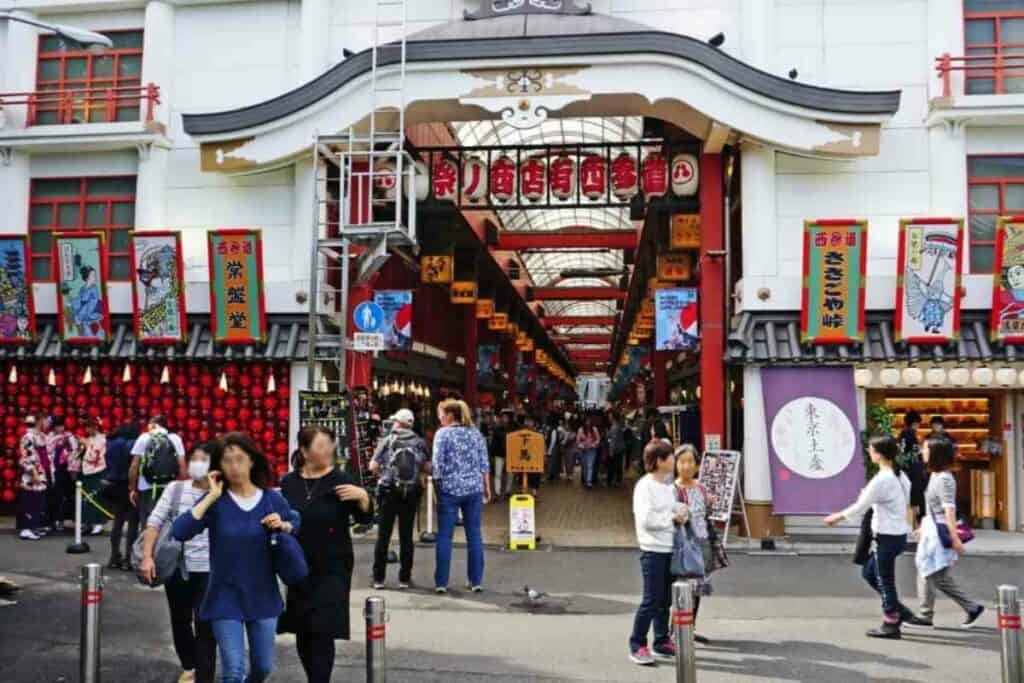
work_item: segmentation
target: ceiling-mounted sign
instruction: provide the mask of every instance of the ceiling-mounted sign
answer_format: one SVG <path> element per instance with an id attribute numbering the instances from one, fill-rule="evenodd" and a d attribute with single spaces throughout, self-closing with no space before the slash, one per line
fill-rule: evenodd
<path id="1" fill-rule="evenodd" d="M 508 317 L 507 313 L 495 312 L 488 322 L 488 329 L 492 331 L 505 331 L 508 326 Z"/>
<path id="2" fill-rule="evenodd" d="M 488 319 L 492 318 L 495 312 L 495 301 L 492 299 L 478 299 L 476 302 L 476 319 Z"/>
<path id="3" fill-rule="evenodd" d="M 552 196 L 559 200 L 567 200 L 574 195 L 576 184 L 576 164 L 573 158 L 563 153 L 551 160 L 550 164 L 549 183 Z"/>
<path id="4" fill-rule="evenodd" d="M 502 154 L 491 163 L 490 174 L 490 180 L 491 192 L 495 199 L 502 203 L 508 203 L 516 194 L 516 164 L 508 155 Z"/>
<path id="5" fill-rule="evenodd" d="M 690 280 L 692 273 L 692 255 L 688 252 L 668 252 L 657 255 L 657 276 L 659 280 L 674 281 L 681 281 Z"/>
<path id="6" fill-rule="evenodd" d="M 805 221 L 804 238 L 801 325 L 801 338 L 805 343 L 826 344 L 847 344 L 863 340 L 865 325 L 865 296 L 867 253 L 867 223 L 863 221 L 839 220 Z"/>
<path id="7" fill-rule="evenodd" d="M 997 222 L 992 307 L 990 326 L 993 340 L 1009 344 L 1024 343 L 1024 216 L 1001 216 Z"/>
<path id="8" fill-rule="evenodd" d="M 452 255 L 422 255 L 420 262 L 421 282 L 429 284 L 447 284 L 453 281 L 454 260 Z"/>
<path id="9" fill-rule="evenodd" d="M 587 199 L 596 200 L 605 196 L 607 180 L 607 165 L 604 156 L 592 154 L 584 157 L 580 165 L 580 191 Z"/>
<path id="10" fill-rule="evenodd" d="M 450 288 L 450 301 L 454 304 L 475 304 L 477 297 L 477 284 L 473 281 L 456 281 L 451 283 Z"/>
<path id="11" fill-rule="evenodd" d="M 943 218 L 901 219 L 898 251 L 895 330 L 897 340 L 909 343 L 946 343 L 959 337 L 961 272 L 963 249 L 963 219 Z"/>
<path id="12" fill-rule="evenodd" d="M 694 214 L 676 214 L 672 216 L 670 228 L 670 249 L 699 249 L 701 244 L 701 226 L 700 213 Z"/>
<path id="13" fill-rule="evenodd" d="M 520 166 L 519 173 L 520 192 L 524 198 L 533 203 L 537 202 L 544 198 L 547 186 L 547 164 L 540 158 L 533 157 L 524 161 Z"/>

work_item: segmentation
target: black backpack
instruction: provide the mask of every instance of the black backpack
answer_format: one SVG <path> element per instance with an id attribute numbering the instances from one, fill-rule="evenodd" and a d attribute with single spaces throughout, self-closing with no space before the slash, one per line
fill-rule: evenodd
<path id="1" fill-rule="evenodd" d="M 162 431 L 152 433 L 142 458 L 142 474 L 151 485 L 165 485 L 177 479 L 179 474 L 179 465 L 177 452 L 167 433 Z"/>
<path id="2" fill-rule="evenodd" d="M 420 471 L 415 444 L 409 443 L 407 439 L 400 441 L 392 436 L 389 445 L 390 457 L 388 463 L 388 468 L 393 474 L 393 485 L 404 493 L 414 489 L 420 485 L 419 475 Z"/>

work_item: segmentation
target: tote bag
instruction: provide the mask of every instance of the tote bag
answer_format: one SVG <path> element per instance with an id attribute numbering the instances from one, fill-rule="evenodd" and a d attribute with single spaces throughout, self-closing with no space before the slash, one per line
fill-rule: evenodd
<path id="1" fill-rule="evenodd" d="M 701 543 L 693 532 L 691 525 L 688 522 L 675 530 L 670 570 L 674 576 L 683 576 L 691 578 L 703 578 L 705 574 L 705 558 Z"/>
<path id="2" fill-rule="evenodd" d="M 167 516 L 159 530 L 153 550 L 153 557 L 156 570 L 156 580 L 151 583 L 145 580 L 146 585 L 156 587 L 161 585 L 172 577 L 179 567 L 184 568 L 184 545 L 171 535 L 173 523 L 178 514 L 184 487 L 190 482 L 179 481 L 171 484 L 169 488 L 171 497 Z M 145 534 L 140 532 L 132 548 L 132 558 L 133 564 L 137 569 L 141 566 L 142 558 L 142 547 Z"/>

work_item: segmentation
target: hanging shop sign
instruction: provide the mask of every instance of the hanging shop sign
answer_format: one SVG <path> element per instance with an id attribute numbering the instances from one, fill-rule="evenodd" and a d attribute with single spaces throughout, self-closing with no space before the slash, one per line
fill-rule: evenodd
<path id="1" fill-rule="evenodd" d="M 946 343 L 959 337 L 961 273 L 963 250 L 963 219 L 941 218 L 901 219 L 897 268 L 898 275 L 896 295 L 895 330 L 897 340 L 909 343 Z"/>
<path id="2" fill-rule="evenodd" d="M 253 344 L 262 340 L 266 330 L 264 300 L 261 231 L 248 229 L 210 231 L 208 235 L 211 311 L 214 342 L 230 344 Z"/>
<path id="3" fill-rule="evenodd" d="M 488 329 L 492 331 L 505 331 L 508 326 L 508 317 L 507 313 L 495 312 L 488 322 Z"/>
<path id="4" fill-rule="evenodd" d="M 655 302 L 651 299 L 646 299 L 641 302 L 640 313 L 641 317 L 646 318 L 652 318 L 655 314 Z"/>
<path id="5" fill-rule="evenodd" d="M 171 231 L 161 232 L 151 232 L 133 233 L 131 249 L 131 272 L 133 292 L 133 315 L 136 338 L 144 344 L 171 344 L 183 342 L 187 335 L 184 287 L 184 272 L 180 233 Z"/>
<path id="6" fill-rule="evenodd" d="M 596 200 L 601 198 L 605 195 L 607 183 L 607 163 L 604 157 L 595 154 L 586 156 L 581 162 L 580 171 L 580 191 L 587 199 Z"/>
<path id="7" fill-rule="evenodd" d="M 857 400 L 852 368 L 785 368 L 770 367 L 761 369 L 764 406 L 771 465 L 773 509 L 776 514 L 822 514 L 835 509 L 837 501 L 853 501 L 864 484 L 864 471 L 860 456 L 860 438 L 857 428 Z"/>
<path id="8" fill-rule="evenodd" d="M 1000 218 L 997 223 L 992 308 L 990 326 L 993 340 L 1005 343 L 1024 343 L 1024 216 L 1009 216 Z"/>
<path id="9" fill-rule="evenodd" d="M 805 343 L 826 344 L 845 344 L 863 340 L 865 327 L 865 295 L 867 255 L 867 221 L 829 220 L 805 221 L 803 255 L 801 338 Z"/>
<path id="10" fill-rule="evenodd" d="M 421 282 L 428 284 L 448 284 L 453 281 L 454 259 L 452 255 L 423 255 L 420 260 L 421 270 Z"/>
<path id="11" fill-rule="evenodd" d="M 501 203 L 508 203 L 516 194 L 516 164 L 508 155 L 502 154 L 491 163 L 490 174 L 490 186 L 492 195 Z"/>
<path id="12" fill-rule="evenodd" d="M 696 156 L 692 154 L 682 153 L 673 156 L 671 167 L 671 184 L 674 195 L 681 197 L 695 196 L 699 187 L 699 166 Z"/>
<path id="13" fill-rule="evenodd" d="M 471 202 L 475 203 L 484 199 L 488 193 L 488 174 L 486 164 L 477 157 L 471 157 L 464 162 L 461 188 L 462 196 Z"/>
<path id="14" fill-rule="evenodd" d="M 106 251 L 102 233 L 81 232 L 55 234 L 53 241 L 53 261 L 57 269 L 56 289 L 59 331 L 63 340 L 70 343 L 100 343 L 108 340 L 110 333 L 109 303 L 107 294 Z"/>
<path id="15" fill-rule="evenodd" d="M 383 345 L 385 350 L 403 351 L 410 351 L 412 347 L 413 292 L 409 290 L 380 290 L 374 292 L 373 301 L 380 309 L 383 321 L 379 329 L 383 337 Z"/>
<path id="16" fill-rule="evenodd" d="M 672 216 L 670 230 L 670 249 L 699 249 L 701 244 L 701 231 L 700 213 L 694 214 L 676 214 Z"/>
<path id="17" fill-rule="evenodd" d="M 476 319 L 490 319 L 494 316 L 495 310 L 495 301 L 492 299 L 477 299 L 476 304 Z"/>
<path id="18" fill-rule="evenodd" d="M 473 281 L 457 281 L 450 284 L 450 300 L 452 304 L 475 304 L 477 296 L 477 283 Z"/>
<path id="19" fill-rule="evenodd" d="M 434 170 L 432 180 L 430 187 L 434 197 L 439 200 L 446 201 L 455 201 L 458 194 L 458 168 L 455 162 L 449 158 L 440 158 L 434 166 Z"/>
<path id="20" fill-rule="evenodd" d="M 668 252 L 657 255 L 657 276 L 659 280 L 672 281 L 681 281 L 690 280 L 692 273 L 692 265 L 693 259 L 691 253 L 685 252 Z"/>
<path id="21" fill-rule="evenodd" d="M 697 288 L 660 289 L 656 294 L 655 307 L 656 333 L 656 350 L 695 350 L 699 344 Z"/>
<path id="22" fill-rule="evenodd" d="M 28 258 L 27 235 L 0 235 L 0 344 L 18 344 L 30 341 L 35 337 L 36 328 L 31 275 L 31 265 Z"/>

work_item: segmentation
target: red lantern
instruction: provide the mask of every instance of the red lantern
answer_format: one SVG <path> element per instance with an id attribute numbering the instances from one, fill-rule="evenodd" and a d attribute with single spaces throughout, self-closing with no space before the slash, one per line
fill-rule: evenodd
<path id="1" fill-rule="evenodd" d="M 561 154 L 550 162 L 550 178 L 549 183 L 552 196 L 563 201 L 571 198 L 575 190 L 576 182 L 576 168 L 575 161 L 566 154 Z"/>
<path id="2" fill-rule="evenodd" d="M 238 365 L 234 364 L 230 364 L 224 367 L 224 371 L 229 378 L 233 378 L 239 375 L 239 369 Z"/>
<path id="3" fill-rule="evenodd" d="M 109 394 L 105 394 L 99 398 L 100 405 L 104 408 L 109 409 L 113 404 L 113 397 Z"/>
<path id="4" fill-rule="evenodd" d="M 263 405 L 266 410 L 273 410 L 277 408 L 278 402 L 277 398 L 273 395 L 268 395 L 264 400 Z"/>
<path id="5" fill-rule="evenodd" d="M 144 411 L 148 409 L 151 404 L 150 399 L 146 396 L 141 396 L 137 399 L 136 404 L 138 408 Z"/>
<path id="6" fill-rule="evenodd" d="M 124 410 L 121 406 L 116 406 L 111 410 L 111 414 L 116 422 L 120 422 L 124 415 Z"/>
<path id="7" fill-rule="evenodd" d="M 39 402 L 42 407 L 48 409 L 52 405 L 53 399 L 50 395 L 44 395 L 39 398 Z"/>
<path id="8" fill-rule="evenodd" d="M 226 411 L 221 407 L 213 408 L 212 414 L 215 421 L 221 422 L 225 419 L 226 415 Z"/>
<path id="9" fill-rule="evenodd" d="M 3 472 L 3 478 L 7 481 L 11 481 L 14 479 L 16 472 L 11 468 L 5 468 Z"/>
<path id="10" fill-rule="evenodd" d="M 250 368 L 250 373 L 255 377 L 262 377 L 264 374 L 266 369 L 264 365 L 260 364 L 253 364 Z"/>
<path id="11" fill-rule="evenodd" d="M 208 414 L 212 407 L 213 403 L 211 398 L 205 396 L 201 398 L 199 403 L 201 411 Z"/>
<path id="12" fill-rule="evenodd" d="M 451 160 L 446 158 L 442 158 L 433 166 L 432 191 L 435 199 L 443 201 L 455 201 L 456 197 L 456 185 L 458 177 L 457 165 Z"/>
<path id="13" fill-rule="evenodd" d="M 14 490 L 10 489 L 3 490 L 2 498 L 5 503 L 13 503 L 15 499 L 15 494 Z"/>
<path id="14" fill-rule="evenodd" d="M 239 378 L 239 384 L 244 388 L 248 388 L 252 383 L 252 379 L 249 375 L 244 375 Z"/>
<path id="15" fill-rule="evenodd" d="M 254 400 L 257 399 L 261 399 L 264 395 L 264 390 L 261 385 L 257 385 L 252 387 L 250 394 Z"/>
<path id="16" fill-rule="evenodd" d="M 224 427 L 227 432 L 234 432 L 238 430 L 238 423 L 236 419 L 231 418 L 224 421 Z"/>
<path id="17" fill-rule="evenodd" d="M 195 385 L 189 385 L 186 390 L 186 395 L 191 399 L 198 398 L 201 392 L 199 387 Z"/>
<path id="18" fill-rule="evenodd" d="M 288 455 L 289 451 L 288 443 L 282 440 L 277 442 L 276 447 L 276 451 L 278 455 L 283 457 Z"/>
<path id="19" fill-rule="evenodd" d="M 198 434 L 200 441 L 204 442 L 208 442 L 211 438 L 211 434 L 209 430 L 205 429 L 201 429 Z"/>
<path id="20" fill-rule="evenodd" d="M 8 449 L 12 451 L 17 446 L 18 440 L 18 436 L 15 434 L 9 434 L 5 439 L 5 445 Z M 12 429 L 15 425 L 13 424 L 9 425 Z"/>
<path id="21" fill-rule="evenodd" d="M 122 389 L 126 397 L 131 398 L 135 397 L 138 393 L 137 387 L 133 384 L 127 384 Z"/>
<path id="22" fill-rule="evenodd" d="M 184 423 L 185 419 L 186 419 L 188 414 L 186 408 L 179 408 L 174 409 L 174 414 L 176 421 L 180 424 Z"/>
<path id="23" fill-rule="evenodd" d="M 265 430 L 262 435 L 262 443 L 266 445 L 270 444 L 274 441 L 276 436 L 274 432 L 270 430 Z"/>
<path id="24" fill-rule="evenodd" d="M 264 421 L 261 419 L 252 419 L 249 423 L 249 430 L 253 433 L 257 433 L 263 430 L 264 425 Z"/>
<path id="25" fill-rule="evenodd" d="M 203 388 L 210 388 L 214 386 L 214 378 L 212 374 L 207 370 L 200 378 L 200 383 Z"/>
<path id="26" fill-rule="evenodd" d="M 637 194 L 638 186 L 637 164 L 635 159 L 624 150 L 611 164 L 611 178 L 613 194 L 620 200 L 628 200 Z"/>
<path id="27" fill-rule="evenodd" d="M 151 398 L 155 399 L 159 399 L 162 394 L 162 390 L 161 385 L 157 384 L 153 384 L 148 387 L 148 392 Z"/>
<path id="28" fill-rule="evenodd" d="M 247 422 L 251 419 L 252 415 L 252 411 L 248 408 L 242 408 L 237 413 L 239 420 L 243 422 Z"/>
<path id="29" fill-rule="evenodd" d="M 65 419 L 65 427 L 68 432 L 74 432 L 77 426 L 77 419 L 73 416 L 67 416 Z"/>
<path id="30" fill-rule="evenodd" d="M 606 175 L 607 166 L 603 157 L 596 155 L 589 155 L 581 162 L 580 173 L 580 190 L 588 199 L 595 200 L 599 199 L 605 195 L 607 182 Z"/>
<path id="31" fill-rule="evenodd" d="M 491 192 L 498 202 L 506 203 L 512 199 L 516 191 L 516 172 L 514 160 L 502 153 L 491 165 L 490 175 Z"/>
<path id="32" fill-rule="evenodd" d="M 488 188 L 488 183 L 487 170 L 483 161 L 476 157 L 470 157 L 463 163 L 462 194 L 463 198 L 475 203 L 487 195 Z"/>
<path id="33" fill-rule="evenodd" d="M 288 420 L 290 416 L 289 408 L 285 407 L 278 409 L 277 414 L 278 420 L 284 422 Z"/>
<path id="34" fill-rule="evenodd" d="M 547 165 L 541 160 L 535 157 L 525 160 L 520 169 L 520 186 L 522 195 L 531 202 L 535 203 L 544 198 L 547 181 Z"/>
<path id="35" fill-rule="evenodd" d="M 194 417 L 188 419 L 186 424 L 190 432 L 195 432 L 200 429 L 201 423 L 199 419 Z"/>
<path id="36" fill-rule="evenodd" d="M 671 180 L 672 190 L 675 195 L 682 197 L 696 195 L 699 185 L 699 172 L 698 161 L 694 155 L 682 153 L 673 157 L 671 167 Z"/>
<path id="37" fill-rule="evenodd" d="M 647 199 L 664 196 L 668 190 L 668 169 L 665 157 L 659 152 L 653 152 L 644 159 L 642 174 L 643 192 Z"/>

